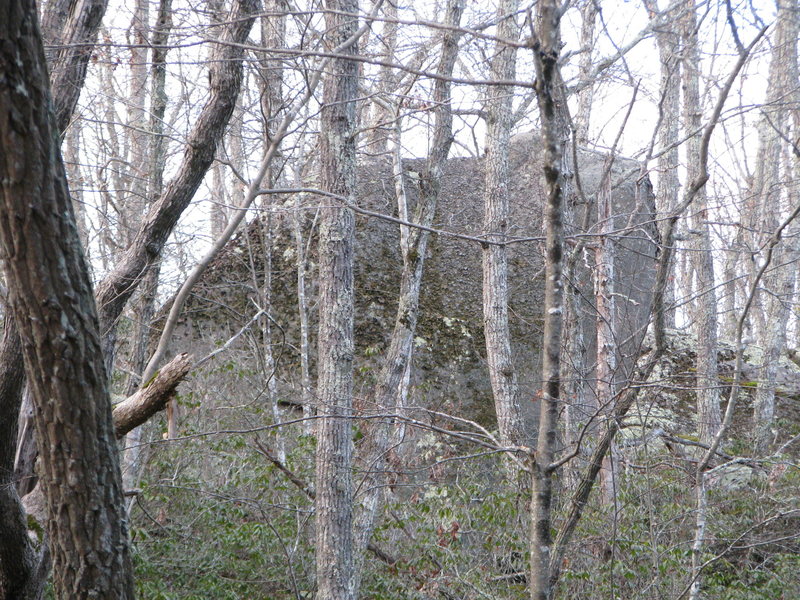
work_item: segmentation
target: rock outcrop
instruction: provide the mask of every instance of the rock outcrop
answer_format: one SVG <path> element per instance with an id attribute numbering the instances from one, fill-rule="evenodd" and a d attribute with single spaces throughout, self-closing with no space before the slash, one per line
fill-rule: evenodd
<path id="1" fill-rule="evenodd" d="M 481 250 L 479 243 L 442 233 L 431 237 L 426 258 L 412 379 L 412 402 L 461 414 L 492 424 L 494 411 L 483 342 Z M 510 220 L 509 235 L 518 240 L 509 246 L 509 301 L 514 354 L 522 392 L 531 397 L 539 385 L 543 293 L 541 148 L 536 134 L 516 136 L 511 143 Z M 640 164 L 634 161 L 617 158 L 612 167 L 612 198 L 617 256 L 615 288 L 617 299 L 617 327 L 622 353 L 634 353 L 646 326 L 654 276 L 656 250 L 653 199 L 648 181 L 640 178 Z M 254 219 L 212 264 L 188 304 L 184 326 L 174 345 L 179 352 L 207 337 L 211 343 L 240 328 L 254 311 L 252 302 L 264 280 L 266 219 Z M 357 224 L 356 300 L 357 369 L 365 395 L 393 327 L 401 268 L 398 225 L 378 218 L 359 216 Z M 272 214 L 272 316 L 279 327 L 275 342 L 283 346 L 274 352 L 281 357 L 277 377 L 287 396 L 298 380 L 298 323 L 296 289 L 296 254 L 291 231 L 295 198 L 279 198 Z M 455 158 L 446 162 L 435 227 L 451 234 L 480 237 L 483 217 L 483 167 L 481 158 Z M 389 162 L 373 161 L 360 168 L 358 205 L 376 212 L 395 216 L 397 210 Z M 585 332 L 590 333 L 595 325 L 591 274 L 595 225 L 582 232 L 572 218 L 571 232 L 587 236 L 573 285 L 579 291 Z M 607 158 L 600 153 L 580 151 L 578 169 L 585 195 L 589 201 L 598 187 Z M 412 204 L 416 198 L 418 174 L 423 168 L 423 161 L 410 160 L 405 163 L 407 193 Z M 312 320 L 315 324 L 315 250 L 312 243 L 308 278 Z M 319 199 L 305 198 L 304 234 L 313 236 L 313 207 Z M 587 353 L 591 364 L 594 352 L 590 343 Z"/>

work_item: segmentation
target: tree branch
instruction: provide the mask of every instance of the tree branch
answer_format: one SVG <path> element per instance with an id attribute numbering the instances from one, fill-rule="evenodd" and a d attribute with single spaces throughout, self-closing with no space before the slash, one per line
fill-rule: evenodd
<path id="1" fill-rule="evenodd" d="M 164 409 L 171 398 L 175 395 L 177 386 L 181 383 L 193 366 L 194 355 L 183 353 L 174 358 L 158 372 L 150 382 L 145 383 L 143 387 L 134 394 L 115 406 L 113 410 L 113 419 L 116 438 L 120 439 L 133 429 L 144 423 L 156 413 Z"/>

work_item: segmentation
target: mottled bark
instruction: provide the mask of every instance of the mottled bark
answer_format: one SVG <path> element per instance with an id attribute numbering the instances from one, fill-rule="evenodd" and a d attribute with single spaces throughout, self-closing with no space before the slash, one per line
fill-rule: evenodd
<path id="1" fill-rule="evenodd" d="M 615 252 L 612 234 L 614 223 L 612 211 L 611 172 L 613 153 L 608 159 L 605 174 L 596 198 L 598 227 L 600 236 L 595 246 L 595 291 L 597 362 L 595 383 L 596 405 L 595 409 L 598 415 L 607 414 L 613 406 L 616 390 L 617 345 L 615 337 L 614 325 L 617 321 L 614 291 Z M 601 497 L 604 502 L 616 505 L 616 486 L 612 451 L 605 456 L 600 485 Z"/>
<path id="2" fill-rule="evenodd" d="M 532 462 L 532 486 L 530 552 L 530 595 L 533 600 L 548 600 L 553 595 L 550 580 L 550 558 L 552 549 L 553 463 L 556 447 L 560 390 L 560 370 L 563 299 L 562 267 L 564 246 L 563 235 L 563 192 L 562 153 L 565 144 L 560 125 L 558 100 L 561 93 L 557 88 L 561 83 L 558 60 L 561 45 L 560 26 L 560 8 L 556 0 L 542 0 L 537 7 L 537 36 L 533 48 L 536 71 L 536 91 L 542 127 L 546 200 L 545 207 L 545 282 L 543 356 L 539 430 L 536 450 Z"/>
<path id="3" fill-rule="evenodd" d="M 264 136 L 268 146 L 276 137 L 281 120 L 288 108 L 284 95 L 283 83 L 284 75 L 283 64 L 268 51 L 260 64 L 262 93 L 261 100 L 262 113 L 265 119 Z M 286 48 L 286 20 L 289 9 L 288 0 L 264 0 L 264 9 L 268 16 L 262 17 L 261 22 L 262 41 L 266 50 L 280 50 Z"/>
<path id="4" fill-rule="evenodd" d="M 336 205 L 322 207 L 319 243 L 319 309 L 317 411 L 321 418 L 318 425 L 316 459 L 316 556 L 317 600 L 346 600 L 354 598 L 354 556 L 353 552 L 352 411 L 354 341 L 353 336 L 353 260 L 355 219 L 352 210 Z M 321 112 L 320 161 L 321 166 L 320 183 L 322 189 L 353 201 L 355 189 L 356 100 L 358 92 L 358 62 L 345 58 L 334 58 L 329 64 L 324 86 Z M 326 5 L 326 47 L 334 49 L 357 33 L 358 0 L 327 0 Z M 358 52 L 354 46 L 349 52 Z"/>
<path id="5" fill-rule="evenodd" d="M 280 123 L 287 109 L 284 98 L 283 81 L 283 70 L 279 62 L 271 59 L 267 53 L 260 65 L 261 108 L 264 119 L 262 132 L 265 149 L 274 143 L 278 144 L 275 155 L 277 159 L 280 155 L 280 141 L 277 137 Z M 272 322 L 270 318 L 262 319 L 263 372 L 266 379 L 267 400 L 270 404 L 274 423 L 280 423 L 283 418 L 278 400 L 277 379 L 275 375 L 277 365 L 273 351 Z M 261 235 L 261 246 L 264 250 L 264 272 L 259 294 L 259 305 L 271 315 L 272 309 L 273 208 L 271 204 L 263 203 L 266 214 L 262 220 Z M 285 0 L 265 0 L 264 7 L 269 16 L 261 18 L 262 42 L 265 48 L 273 48 L 280 49 L 286 47 L 286 17 L 281 14 L 289 9 Z M 262 185 L 270 190 L 275 187 L 283 166 L 274 159 Z M 286 455 L 284 436 L 279 428 L 276 432 L 275 444 L 279 460 L 285 463 Z M 241 205 L 243 198 L 235 200 L 237 206 Z M 234 154 L 234 160 L 240 159 Z M 267 196 L 268 201 L 274 196 Z M 245 159 L 242 152 L 241 159 Z"/>
<path id="6" fill-rule="evenodd" d="M 292 216 L 292 233 L 296 258 L 297 303 L 300 328 L 299 334 L 300 338 L 299 350 L 300 354 L 301 380 L 301 399 L 304 419 L 303 430 L 306 435 L 310 435 L 313 430 L 312 418 L 315 411 L 312 389 L 309 354 L 310 349 L 309 336 L 310 332 L 309 321 L 309 308 L 306 287 L 306 276 L 308 268 L 306 245 L 303 235 L 303 194 L 297 194 Z"/>
<path id="7" fill-rule="evenodd" d="M 35 423 L 41 446 L 41 481 L 47 500 L 48 516 L 47 531 L 52 551 L 55 595 L 60 598 L 133 597 L 132 572 L 116 444 L 113 435 L 110 406 L 91 286 L 79 241 L 59 148 L 58 128 L 51 107 L 45 59 L 33 1 L 5 4 L 0 15 L 0 38 L 8 41 L 0 50 L 0 185 L 0 240 L 9 288 L 10 307 L 19 325 L 26 371 L 36 404 Z"/>
<path id="8" fill-rule="evenodd" d="M 127 122 L 125 143 L 127 168 L 124 173 L 124 192 L 121 197 L 121 220 L 124 225 L 120 233 L 126 246 L 130 244 L 138 226 L 138 221 L 144 213 L 147 205 L 148 172 L 152 166 L 148 156 L 148 141 L 146 109 L 148 91 L 147 46 L 149 42 L 149 0 L 136 0 L 129 34 L 133 41 L 130 57 L 131 72 L 127 102 Z"/>
<path id="9" fill-rule="evenodd" d="M 526 439 L 511 346 L 508 315 L 508 271 L 506 246 L 491 244 L 482 248 L 484 332 L 489 373 L 493 392 L 501 444 L 507 446 L 521 446 Z M 508 148 L 512 122 L 513 88 L 490 85 L 487 92 L 486 106 L 487 124 L 486 136 L 484 209 L 483 232 L 488 239 L 497 242 L 505 241 L 510 226 L 508 189 L 509 183 Z M 497 80 L 513 80 L 516 72 L 516 48 L 498 41 L 491 62 L 491 78 Z M 520 31 L 516 20 L 517 0 L 504 0 L 498 4 L 497 12 L 499 19 L 496 35 L 501 40 L 518 40 Z"/>
<path id="10" fill-rule="evenodd" d="M 578 94 L 578 106 L 574 121 L 575 125 L 575 137 L 578 144 L 585 147 L 590 143 L 589 132 L 590 120 L 594 94 L 595 83 L 593 79 L 593 63 L 592 59 L 595 43 L 595 29 L 599 5 L 596 0 L 583 0 L 579 5 L 581 16 L 580 45 L 581 54 L 578 65 L 581 85 Z"/>

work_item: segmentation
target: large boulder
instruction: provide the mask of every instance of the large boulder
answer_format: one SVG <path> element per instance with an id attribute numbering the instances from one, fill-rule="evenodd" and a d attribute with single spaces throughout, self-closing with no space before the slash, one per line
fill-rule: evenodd
<path id="1" fill-rule="evenodd" d="M 482 158 L 456 158 L 448 160 L 444 171 L 435 227 L 446 233 L 431 236 L 425 266 L 412 379 L 412 402 L 439 410 L 451 411 L 493 425 L 494 411 L 483 342 L 481 244 L 448 234 L 478 236 L 482 233 L 484 174 Z M 541 144 L 536 134 L 515 136 L 510 149 L 511 177 L 509 188 L 511 210 L 509 236 L 525 240 L 508 246 L 510 319 L 514 355 L 522 392 L 531 397 L 540 385 L 540 348 L 544 282 Z M 656 252 L 653 198 L 648 180 L 641 178 L 639 162 L 616 158 L 612 168 L 612 198 L 617 259 L 615 285 L 617 304 L 616 326 L 622 354 L 634 354 L 647 322 L 653 282 Z M 184 325 L 175 342 L 177 351 L 206 337 L 211 344 L 242 326 L 253 312 L 253 301 L 264 281 L 266 217 L 251 221 L 212 264 L 188 303 Z M 358 396 L 367 396 L 393 327 L 401 268 L 398 225 L 380 218 L 359 216 L 357 221 L 356 278 L 356 324 Z M 272 316 L 281 329 L 274 342 L 281 344 L 277 376 L 285 397 L 297 392 L 299 333 L 296 287 L 296 254 L 291 230 L 297 199 L 279 198 L 269 220 L 272 244 Z M 372 159 L 359 169 L 358 204 L 371 211 L 397 215 L 390 162 Z M 583 208 L 577 205 L 568 230 L 588 236 L 572 284 L 580 296 L 584 334 L 590 340 L 595 321 L 591 268 L 594 260 L 595 218 L 587 232 L 577 227 Z M 598 187 L 608 158 L 603 154 L 581 150 L 577 168 L 585 195 L 590 202 Z M 416 202 L 421 159 L 405 161 L 405 181 L 410 203 Z M 316 253 L 312 243 L 308 277 L 313 336 L 316 332 Z M 304 235 L 315 235 L 313 207 L 319 199 L 305 198 Z M 595 353 L 590 342 L 586 353 L 590 367 Z"/>

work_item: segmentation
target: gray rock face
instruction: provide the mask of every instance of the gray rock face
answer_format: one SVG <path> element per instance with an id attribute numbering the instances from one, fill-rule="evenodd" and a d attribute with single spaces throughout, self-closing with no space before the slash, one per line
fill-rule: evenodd
<path id="1" fill-rule="evenodd" d="M 647 392 L 641 393 L 623 421 L 619 441 L 620 448 L 636 462 L 638 453 L 646 444 L 651 453 L 669 450 L 670 454 L 696 463 L 706 450 L 696 444 L 698 438 L 696 378 L 697 344 L 694 334 L 669 328 L 666 332 L 666 349 L 650 375 Z M 722 451 L 737 454 L 752 444 L 753 422 L 753 400 L 758 386 L 763 352 L 758 346 L 746 346 L 743 356 L 738 399 L 728 433 L 721 446 Z M 800 367 L 792 356 L 780 356 L 775 394 L 775 420 L 793 424 L 799 421 L 797 401 L 800 396 Z M 737 354 L 733 345 L 725 341 L 719 341 L 717 353 L 720 392 L 724 410 L 731 393 Z M 711 481 L 720 481 L 724 487 L 734 488 L 744 481 L 739 475 L 751 473 L 753 464 L 735 464 L 720 470 Z M 781 431 L 775 441 L 777 446 L 783 444 L 796 434 L 790 429 Z M 655 344 L 649 332 L 642 345 L 649 351 Z"/>
<path id="2" fill-rule="evenodd" d="M 426 259 L 412 381 L 412 402 L 432 408 L 450 411 L 493 425 L 494 409 L 486 365 L 483 336 L 481 250 L 479 243 L 443 234 L 431 236 Z M 537 135 L 527 134 L 512 139 L 510 195 L 511 211 L 509 235 L 524 240 L 509 245 L 509 299 L 513 345 L 522 393 L 531 396 L 538 389 L 543 295 L 543 255 L 541 151 Z M 656 250 L 653 200 L 648 180 L 639 181 L 639 163 L 619 158 L 613 164 L 614 243 L 618 253 L 616 270 L 617 320 L 622 354 L 634 353 L 646 323 L 653 283 Z M 398 225 L 378 218 L 359 216 L 357 224 L 356 295 L 357 372 L 362 380 L 361 396 L 366 396 L 394 324 L 401 267 Z M 251 312 L 248 299 L 263 279 L 263 221 L 254 221 L 238 236 L 210 268 L 190 305 L 189 316 L 195 325 L 183 333 L 196 338 L 202 322 L 213 321 L 219 339 L 227 328 L 234 332 Z M 298 320 L 296 306 L 296 261 L 290 229 L 292 216 L 288 210 L 273 217 L 273 315 L 286 337 L 278 377 L 288 394 L 297 379 Z M 454 234 L 480 236 L 483 218 L 483 160 L 458 157 L 447 162 L 437 211 L 436 228 Z M 374 161 L 360 169 L 359 205 L 372 211 L 397 215 L 390 163 Z M 583 327 L 588 339 L 595 326 L 591 270 L 594 263 L 593 237 L 589 235 L 585 249 L 579 257 L 574 285 L 580 293 Z M 578 171 L 586 197 L 590 202 L 603 172 L 606 156 L 588 151 L 580 153 Z M 419 190 L 416 174 L 423 169 L 423 160 L 406 162 L 406 184 L 411 213 Z M 577 215 L 569 229 L 574 233 L 593 234 L 595 226 L 584 232 L 575 226 Z M 313 247 L 308 282 L 316 279 Z M 315 285 L 309 285 L 309 300 L 315 301 Z M 312 331 L 315 335 L 316 311 L 312 305 Z M 307 211 L 306 234 L 310 233 L 311 211 Z M 587 350 L 590 366 L 594 352 L 591 342 Z"/>

